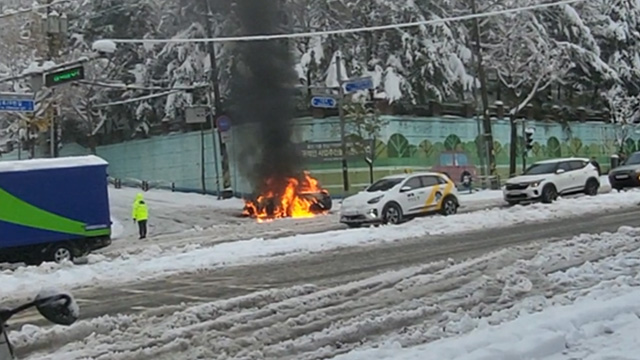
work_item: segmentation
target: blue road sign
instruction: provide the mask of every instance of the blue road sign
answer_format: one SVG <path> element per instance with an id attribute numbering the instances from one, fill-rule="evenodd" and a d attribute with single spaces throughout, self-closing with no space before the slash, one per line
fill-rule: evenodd
<path id="1" fill-rule="evenodd" d="M 0 96 L 0 111 L 9 112 L 34 112 L 35 108 L 35 101 L 31 99 L 32 100 L 26 99 L 21 99 L 1 98 Z"/>
<path id="2" fill-rule="evenodd" d="M 337 101 L 333 97 L 325 96 L 314 96 L 311 101 L 311 105 L 316 108 L 336 108 L 337 106 Z"/>
<path id="3" fill-rule="evenodd" d="M 230 130 L 231 128 L 231 120 L 228 116 L 224 115 L 219 117 L 218 117 L 216 122 L 217 126 L 219 132 L 226 132 Z"/>
<path id="4" fill-rule="evenodd" d="M 344 89 L 346 93 L 351 93 L 363 90 L 373 89 L 374 86 L 372 77 L 364 77 L 362 78 L 352 79 L 345 82 L 344 85 Z"/>

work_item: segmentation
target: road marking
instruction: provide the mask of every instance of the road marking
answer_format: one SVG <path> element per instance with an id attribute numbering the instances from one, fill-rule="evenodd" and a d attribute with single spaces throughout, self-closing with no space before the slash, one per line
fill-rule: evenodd
<path id="1" fill-rule="evenodd" d="M 212 300 L 214 298 L 208 297 L 207 298 L 203 297 L 195 296 L 183 294 L 175 294 L 165 293 L 165 295 L 173 297 L 186 299 L 196 301 L 203 301 L 208 302 Z"/>
<path id="2" fill-rule="evenodd" d="M 121 291 L 134 294 L 145 294 L 154 293 L 157 291 L 146 290 L 128 289 L 121 289 Z"/>
<path id="3" fill-rule="evenodd" d="M 237 289 L 253 291 L 258 291 L 273 288 L 269 285 L 255 285 L 251 286 L 247 285 L 233 285 L 229 284 L 224 286 L 231 289 Z"/>
<path id="4" fill-rule="evenodd" d="M 100 303 L 102 302 L 98 300 L 86 299 L 78 299 L 77 297 L 76 302 L 79 303 Z"/>

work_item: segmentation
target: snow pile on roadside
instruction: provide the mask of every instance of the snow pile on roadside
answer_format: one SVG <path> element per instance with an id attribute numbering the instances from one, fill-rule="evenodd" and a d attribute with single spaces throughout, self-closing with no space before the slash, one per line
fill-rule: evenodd
<path id="1" fill-rule="evenodd" d="M 487 317 L 466 313 L 449 314 L 451 318 L 442 331 L 432 328 L 427 331 L 403 335 L 366 349 L 360 349 L 332 358 L 336 360 L 392 359 L 397 360 L 421 360 L 427 358 L 446 360 L 472 359 L 476 360 L 517 359 L 561 360 L 584 359 L 636 359 L 640 346 L 638 335 L 640 331 L 640 273 L 640 251 L 636 250 L 629 253 L 618 254 L 607 261 L 593 263 L 588 262 L 581 266 L 549 275 L 550 280 L 559 288 L 584 283 L 592 283 L 598 279 L 604 280 L 593 287 L 555 296 L 550 299 L 540 296 L 525 299 L 512 308 L 496 312 Z M 618 235 L 626 237 L 629 244 L 637 243 L 638 229 L 625 228 Z M 404 347 L 403 342 L 409 344 L 432 339 L 441 335 L 447 338 L 418 346 Z"/>
<path id="2" fill-rule="evenodd" d="M 558 242 L 505 249 L 455 264 L 449 260 L 382 274 L 352 283 L 326 288 L 309 285 L 263 291 L 236 298 L 189 307 L 185 306 L 155 309 L 146 314 L 96 318 L 66 327 L 40 328 L 28 325 L 10 335 L 13 342 L 32 359 L 65 360 L 95 358 L 115 360 L 152 359 L 238 359 L 327 358 L 338 355 L 337 359 L 475 359 L 482 360 L 535 358 L 549 360 L 585 359 L 591 350 L 600 348 L 598 341 L 608 346 L 610 358 L 616 358 L 615 347 L 636 340 L 640 307 L 637 302 L 640 280 L 640 229 L 622 228 L 615 234 L 585 235 Z"/>
<path id="3" fill-rule="evenodd" d="M 399 226 L 334 231 L 278 238 L 271 240 L 256 239 L 225 243 L 211 247 L 203 248 L 195 244 L 164 250 L 157 246 L 152 246 L 135 255 L 124 254 L 119 257 L 110 259 L 100 255 L 90 255 L 90 264 L 82 266 L 61 265 L 50 263 L 35 267 L 22 267 L 0 273 L 0 281 L 3 285 L 4 293 L 1 298 L 25 296 L 37 291 L 39 284 L 44 283 L 60 287 L 73 288 L 98 283 L 103 285 L 163 277 L 178 273 L 216 268 L 221 266 L 254 263 L 262 258 L 267 261 L 278 256 L 316 253 L 352 246 L 363 246 L 388 242 L 409 238 L 458 233 L 468 231 L 511 226 L 526 222 L 538 222 L 590 213 L 596 213 L 624 207 L 635 206 L 640 199 L 638 191 L 628 193 L 612 194 L 559 201 L 549 205 L 539 204 L 502 209 L 494 209 L 445 217 L 438 216 L 419 219 Z"/>

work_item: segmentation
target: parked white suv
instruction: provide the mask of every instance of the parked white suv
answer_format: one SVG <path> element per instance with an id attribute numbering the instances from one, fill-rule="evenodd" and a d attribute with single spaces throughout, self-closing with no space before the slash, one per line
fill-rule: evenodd
<path id="1" fill-rule="evenodd" d="M 444 174 L 432 172 L 395 175 L 382 178 L 358 194 L 345 198 L 340 208 L 340 222 L 346 224 L 350 227 L 359 227 L 366 224 L 398 224 L 409 218 L 422 215 L 437 213 L 444 215 L 451 215 L 456 214 L 459 207 L 459 198 L 455 184 Z"/>
<path id="2" fill-rule="evenodd" d="M 512 205 L 522 202 L 541 201 L 545 203 L 551 203 L 560 195 L 566 195 L 580 193 L 584 193 L 592 196 L 597 195 L 600 185 L 598 170 L 585 158 L 564 158 L 538 162 L 529 167 L 521 176 L 514 177 L 508 180 L 503 191 L 505 201 Z"/>

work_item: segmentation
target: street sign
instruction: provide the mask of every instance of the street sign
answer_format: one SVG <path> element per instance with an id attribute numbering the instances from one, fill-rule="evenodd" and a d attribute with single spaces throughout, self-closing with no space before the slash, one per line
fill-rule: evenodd
<path id="1" fill-rule="evenodd" d="M 352 93 L 363 90 L 368 90 L 373 89 L 374 86 L 372 77 L 366 77 L 351 79 L 345 82 L 343 86 L 346 93 Z"/>
<path id="2" fill-rule="evenodd" d="M 207 119 L 208 107 L 206 106 L 191 106 L 186 109 L 185 115 L 187 124 L 202 124 L 206 123 Z"/>
<path id="3" fill-rule="evenodd" d="M 228 116 L 224 115 L 219 117 L 218 117 L 216 121 L 216 125 L 219 132 L 223 133 L 224 132 L 228 132 L 231 128 L 231 120 Z"/>
<path id="4" fill-rule="evenodd" d="M 62 85 L 67 83 L 85 79 L 85 75 L 84 66 L 80 65 L 75 67 L 57 71 L 50 73 L 46 73 L 44 76 L 44 82 L 46 87 L 52 87 Z"/>
<path id="5" fill-rule="evenodd" d="M 34 94 L 14 93 L 0 93 L 0 112 L 35 112 L 35 105 Z"/>
<path id="6" fill-rule="evenodd" d="M 312 107 L 319 108 L 336 108 L 337 106 L 337 101 L 333 97 L 325 96 L 315 96 L 311 99 L 311 103 Z"/>

